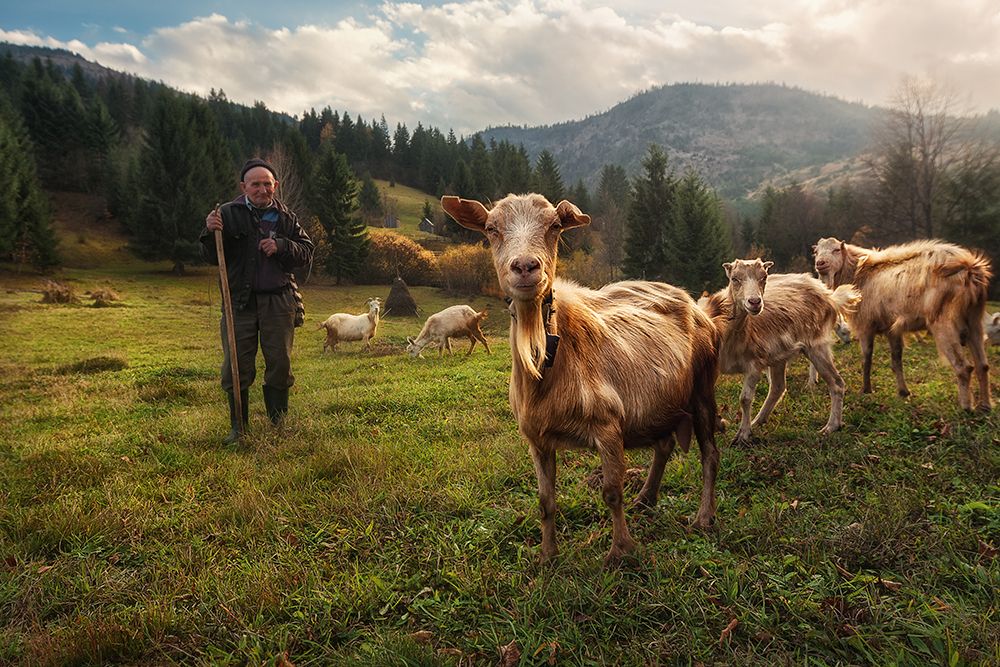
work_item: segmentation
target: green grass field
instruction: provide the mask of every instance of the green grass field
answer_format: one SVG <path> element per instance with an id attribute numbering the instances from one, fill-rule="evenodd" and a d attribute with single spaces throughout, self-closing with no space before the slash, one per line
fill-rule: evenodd
<path id="1" fill-rule="evenodd" d="M 790 366 L 788 394 L 751 448 L 722 447 L 717 531 L 705 534 L 687 530 L 700 489 L 700 466 L 694 453 L 668 463 L 659 506 L 650 514 L 627 515 L 640 549 L 618 569 L 603 569 L 611 525 L 599 493 L 588 484 L 599 460 L 585 451 L 559 456 L 557 528 L 561 551 L 554 563 L 539 566 L 535 476 L 506 401 L 510 356 L 502 303 L 478 297 L 470 304 L 492 310 L 484 329 L 495 353 L 464 357 L 464 341 L 451 357 L 410 360 L 402 350 L 428 313 L 463 300 L 425 288 L 413 289 L 422 317 L 384 319 L 370 352 L 351 342 L 325 356 L 315 323 L 335 311 L 363 312 L 366 297 L 387 295 L 388 287 L 305 287 L 307 325 L 296 333 L 291 414 L 279 433 L 264 418 L 259 379 L 251 393 L 251 433 L 239 448 L 219 445 L 229 426 L 220 386 L 219 297 L 212 268 L 178 279 L 165 266 L 128 263 L 109 269 L 69 269 L 64 275 L 78 292 L 110 286 L 123 296 L 118 308 L 41 304 L 35 275 L 0 273 L 0 333 L 6 343 L 0 373 L 0 664 L 174 664 L 417 665 L 1000 664 L 1000 408 L 986 416 L 960 413 L 953 382 L 930 342 L 911 342 L 905 358 L 912 398 L 896 398 L 884 342 L 876 348 L 875 394 L 861 396 L 858 347 L 836 346 L 837 361 L 848 385 L 844 431 L 820 438 L 829 406 L 825 391 L 805 389 L 806 365 Z M 728 419 L 734 419 L 740 378 L 725 377 L 717 395 Z M 631 466 L 645 467 L 649 457 L 630 453 Z"/>

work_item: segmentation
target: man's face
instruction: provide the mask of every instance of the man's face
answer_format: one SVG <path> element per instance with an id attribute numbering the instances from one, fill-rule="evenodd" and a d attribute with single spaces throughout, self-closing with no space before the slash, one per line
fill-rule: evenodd
<path id="1" fill-rule="evenodd" d="M 278 183 L 268 169 L 258 166 L 247 171 L 241 184 L 242 191 L 253 205 L 259 207 L 269 206 L 272 202 Z"/>

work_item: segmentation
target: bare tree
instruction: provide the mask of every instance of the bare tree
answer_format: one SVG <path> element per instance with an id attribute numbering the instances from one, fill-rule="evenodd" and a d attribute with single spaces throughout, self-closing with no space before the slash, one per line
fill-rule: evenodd
<path id="1" fill-rule="evenodd" d="M 882 219 L 897 234 L 911 238 L 936 236 L 951 223 L 963 195 L 961 187 L 956 188 L 953 180 L 956 174 L 990 168 L 998 159 L 997 145 L 982 134 L 976 118 L 960 107 L 956 94 L 950 89 L 931 80 L 905 77 L 895 94 L 884 124 L 877 132 L 868 165 L 877 186 L 879 212 Z"/>
<path id="2" fill-rule="evenodd" d="M 305 187 L 298 168 L 293 159 L 291 152 L 280 143 L 276 143 L 266 157 L 267 161 L 274 167 L 278 175 L 279 183 L 278 197 L 287 207 L 301 218 L 307 217 L 309 212 L 306 204 Z"/>

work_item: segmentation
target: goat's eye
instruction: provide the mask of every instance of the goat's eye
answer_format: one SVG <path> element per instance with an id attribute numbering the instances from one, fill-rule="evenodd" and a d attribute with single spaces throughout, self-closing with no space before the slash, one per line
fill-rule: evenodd
<path id="1" fill-rule="evenodd" d="M 490 236 L 494 236 L 498 234 L 498 231 L 496 227 L 491 225 L 489 225 L 485 227 L 485 233 Z"/>
<path id="2" fill-rule="evenodd" d="M 835 253 L 840 253 L 841 251 L 841 249 L 839 248 L 837 248 L 832 251 Z"/>
<path id="3" fill-rule="evenodd" d="M 732 278 L 732 281 L 731 281 L 734 285 L 738 285 L 742 283 L 742 280 L 739 278 Z"/>

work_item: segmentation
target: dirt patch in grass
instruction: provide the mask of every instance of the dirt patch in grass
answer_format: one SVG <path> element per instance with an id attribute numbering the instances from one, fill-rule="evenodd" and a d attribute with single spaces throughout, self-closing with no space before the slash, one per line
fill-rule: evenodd
<path id="1" fill-rule="evenodd" d="M 120 357 L 104 356 L 97 356 L 57 367 L 55 372 L 60 375 L 79 374 L 92 374 L 110 371 L 118 371 L 128 367 L 128 362 Z"/>

